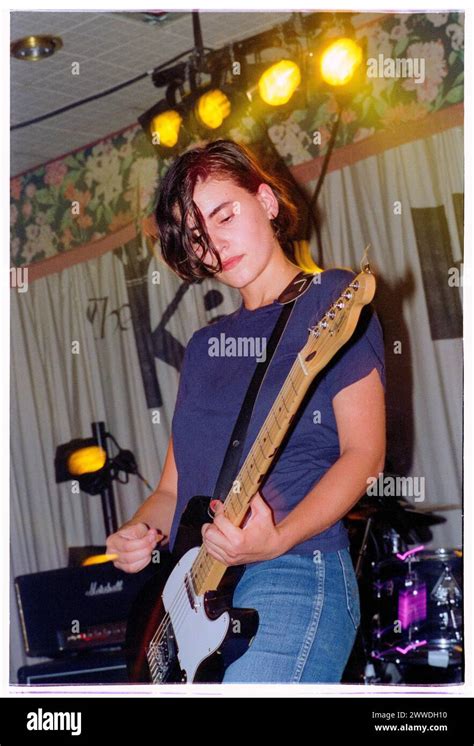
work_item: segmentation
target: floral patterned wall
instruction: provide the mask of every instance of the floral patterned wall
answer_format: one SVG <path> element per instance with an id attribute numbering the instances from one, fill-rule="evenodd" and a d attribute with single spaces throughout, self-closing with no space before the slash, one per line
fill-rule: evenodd
<path id="1" fill-rule="evenodd" d="M 152 212 L 156 190 L 160 176 L 169 166 L 169 159 L 158 158 L 139 125 L 134 125 L 123 132 L 77 152 L 61 158 L 11 180 L 11 261 L 14 266 L 30 264 L 98 239 Z M 367 81 L 343 112 L 336 142 L 337 147 L 360 141 L 383 129 L 396 128 L 399 124 L 419 120 L 433 112 L 463 101 L 463 13 L 452 12 L 423 14 L 391 14 L 356 31 L 357 38 L 365 38 L 368 58 L 423 59 L 425 66 L 424 82 L 416 82 L 414 78 L 367 77 Z M 278 113 L 270 114 L 265 121 L 269 135 L 281 157 L 289 167 L 324 155 L 330 136 L 330 126 L 338 106 L 332 94 L 320 94 L 306 110 L 296 109 L 283 121 Z M 244 117 L 238 129 L 229 130 L 228 136 L 240 142 L 256 142 L 260 137 L 258 124 L 250 117 Z M 314 144 L 312 135 L 318 129 L 322 142 Z M 78 201 L 80 208 L 75 215 L 71 209 L 71 203 Z"/>

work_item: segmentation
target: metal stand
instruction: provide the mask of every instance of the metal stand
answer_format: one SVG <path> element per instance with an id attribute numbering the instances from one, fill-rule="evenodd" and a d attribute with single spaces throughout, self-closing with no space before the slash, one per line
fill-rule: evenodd
<path id="1" fill-rule="evenodd" d="M 118 528 L 118 524 L 116 512 L 115 497 L 111 479 L 109 479 L 109 483 L 101 493 L 101 499 L 104 523 L 106 536 L 116 532 Z M 108 459 L 106 431 L 104 422 L 93 422 L 92 427 L 93 436 L 97 439 L 98 445 L 105 451 Z"/>

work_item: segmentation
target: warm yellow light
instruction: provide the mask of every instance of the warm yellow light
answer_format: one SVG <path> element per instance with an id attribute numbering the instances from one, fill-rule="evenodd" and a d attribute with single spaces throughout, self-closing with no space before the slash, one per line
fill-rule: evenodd
<path id="1" fill-rule="evenodd" d="M 106 452 L 98 446 L 90 446 L 79 449 L 71 454 L 68 459 L 67 465 L 70 473 L 77 476 L 98 471 L 105 465 L 106 459 Z"/>
<path id="2" fill-rule="evenodd" d="M 153 144 L 171 148 L 175 146 L 178 141 L 179 132 L 182 122 L 182 118 L 178 112 L 174 110 L 170 110 L 158 115 L 152 119 L 150 127 Z"/>
<path id="3" fill-rule="evenodd" d="M 88 566 L 98 564 L 116 560 L 118 555 L 114 553 L 112 554 L 106 554 L 92 555 L 81 562 L 82 566 Z"/>
<path id="4" fill-rule="evenodd" d="M 286 104 L 300 84 L 301 80 L 300 70 L 297 64 L 290 60 L 282 60 L 266 70 L 259 79 L 258 86 L 260 95 L 264 102 L 273 106 L 277 106 Z"/>
<path id="5" fill-rule="evenodd" d="M 198 101 L 196 107 L 197 116 L 204 125 L 212 129 L 216 129 L 221 126 L 225 118 L 228 117 L 231 111 L 231 104 L 228 98 L 223 92 L 218 89 L 213 89 L 201 95 Z"/>
<path id="6" fill-rule="evenodd" d="M 335 86 L 340 86 L 346 84 L 353 76 L 362 59 L 362 48 L 351 39 L 347 38 L 342 38 L 331 44 L 325 51 L 322 56 L 320 64 L 322 77 L 329 84 Z"/>

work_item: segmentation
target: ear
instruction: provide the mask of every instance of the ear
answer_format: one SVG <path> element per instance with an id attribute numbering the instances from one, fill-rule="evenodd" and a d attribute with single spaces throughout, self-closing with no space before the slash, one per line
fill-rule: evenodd
<path id="1" fill-rule="evenodd" d="M 269 219 L 270 220 L 276 217 L 279 211 L 279 204 L 275 194 L 269 185 L 265 183 L 261 183 L 258 188 L 256 195 L 263 207 Z"/>

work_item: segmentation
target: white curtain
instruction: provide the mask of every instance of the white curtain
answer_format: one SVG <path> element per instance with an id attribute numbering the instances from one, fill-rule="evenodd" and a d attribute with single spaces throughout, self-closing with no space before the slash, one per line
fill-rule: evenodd
<path id="1" fill-rule="evenodd" d="M 74 438 L 91 436 L 91 422 L 103 419 L 122 447 L 132 449 L 141 472 L 154 487 L 159 479 L 167 446 L 178 381 L 177 368 L 155 358 L 156 371 L 164 402 L 158 424 L 147 405 L 133 326 L 122 312 L 122 330 L 117 325 L 117 309 L 125 310 L 130 298 L 123 265 L 114 251 L 103 256 L 33 282 L 25 294 L 12 291 L 11 338 L 11 577 L 67 566 L 67 547 L 104 543 L 105 537 L 99 497 L 72 494 L 70 482 L 56 485 L 54 471 L 55 447 Z M 357 268 L 363 247 L 371 241 L 371 258 L 383 290 L 378 299 L 399 297 L 399 315 L 392 313 L 393 306 L 377 306 L 387 335 L 387 352 L 403 330 L 405 349 L 399 359 L 389 361 L 392 371 L 399 365 L 407 384 L 406 401 L 395 401 L 387 394 L 394 436 L 399 428 L 401 438 L 411 409 L 414 430 L 409 473 L 426 476 L 426 502 L 461 504 L 461 339 L 432 342 L 410 208 L 445 205 L 454 257 L 462 257 L 450 195 L 462 191 L 462 132 L 458 127 L 442 134 L 393 149 L 328 175 L 320 199 L 324 253 L 323 268 L 339 265 Z M 192 333 L 218 315 L 232 312 L 241 300 L 237 292 L 209 281 L 190 287 L 165 328 L 185 346 Z M 152 258 L 142 290 L 148 294 L 151 329 L 156 327 L 182 284 L 162 263 Z M 129 518 L 150 491 L 133 476 L 127 485 L 115 484 L 119 522 Z M 11 682 L 15 681 L 18 667 L 26 663 L 13 590 L 11 596 Z M 459 512 L 447 512 L 448 523 L 434 530 L 436 545 L 460 546 Z M 412 274 L 413 289 L 404 296 L 405 277 Z M 393 215 L 392 203 L 402 201 L 402 216 Z M 153 284 L 154 271 L 160 271 L 160 284 Z M 221 292 L 222 298 L 209 295 L 210 290 Z M 396 451 L 397 438 L 391 443 Z"/>
<path id="2" fill-rule="evenodd" d="M 387 370 L 387 407 L 389 423 L 389 449 L 394 472 L 424 478 L 425 502 L 416 501 L 415 508 L 431 505 L 453 507 L 439 513 L 447 522 L 434 526 L 431 547 L 460 547 L 462 537 L 462 338 L 432 340 L 428 314 L 429 299 L 425 293 L 422 268 L 413 225 L 411 209 L 444 207 L 454 263 L 463 260 L 452 194 L 463 194 L 463 127 L 454 127 L 429 138 L 416 140 L 328 174 L 321 193 L 321 227 L 324 267 L 342 265 L 357 269 L 365 246 L 370 242 L 369 258 L 378 278 L 375 304 L 384 328 Z M 394 351 L 397 341 L 403 342 L 400 354 Z M 396 202 L 401 202 L 401 213 L 393 208 Z M 448 285 L 448 275 L 441 279 Z"/>

